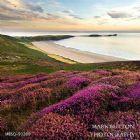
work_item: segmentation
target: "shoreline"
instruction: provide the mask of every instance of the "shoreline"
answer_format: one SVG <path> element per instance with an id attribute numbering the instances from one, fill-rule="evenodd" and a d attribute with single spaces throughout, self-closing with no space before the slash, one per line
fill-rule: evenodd
<path id="1" fill-rule="evenodd" d="M 44 52 L 50 55 L 54 55 L 75 61 L 79 63 L 100 63 L 105 62 L 122 61 L 126 61 L 126 59 L 123 59 L 111 56 L 104 55 L 93 53 L 88 52 L 79 50 L 78 49 L 68 48 L 64 46 L 57 44 L 52 41 L 38 41 L 36 43 L 36 41 L 31 43 L 34 45 L 34 49 L 36 49 L 40 51 Z"/>

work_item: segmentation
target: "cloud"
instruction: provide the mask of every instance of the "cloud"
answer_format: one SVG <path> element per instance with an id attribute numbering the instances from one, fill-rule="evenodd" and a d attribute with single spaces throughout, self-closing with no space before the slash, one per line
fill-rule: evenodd
<path id="1" fill-rule="evenodd" d="M 66 16 L 72 18 L 70 17 L 77 19 L 82 20 L 83 18 L 73 13 L 75 12 L 71 10 L 65 10 L 61 12 L 64 13 Z"/>
<path id="2" fill-rule="evenodd" d="M 107 23 L 109 19 L 105 18 L 101 17 L 103 18 L 99 17 L 97 18 L 95 18 L 97 23 L 99 24 L 97 25 L 103 25 Z"/>
<path id="3" fill-rule="evenodd" d="M 50 20 L 56 20 L 62 18 L 60 16 L 48 13 L 47 14 L 47 19 Z"/>
<path id="4" fill-rule="evenodd" d="M 137 7 L 132 8 L 138 11 L 139 13 L 140 11 L 140 6 L 135 6 Z"/>
<path id="5" fill-rule="evenodd" d="M 94 16 L 95 19 L 101 18 L 101 16 Z"/>
<path id="6" fill-rule="evenodd" d="M 81 18 L 77 16 L 73 14 L 74 15 L 69 15 L 73 13 L 74 12 L 70 10 L 64 11 L 64 8 L 55 8 L 56 11 L 54 12 L 49 11 L 48 9 L 44 11 L 43 8 L 42 3 L 37 2 L 37 3 L 34 4 L 35 1 L 19 0 L 0 0 L 0 28 L 3 29 L 8 29 L 8 30 L 12 29 L 23 30 L 27 29 L 30 30 L 30 29 L 35 30 L 42 30 L 46 29 L 51 30 L 57 30 L 70 28 L 75 27 L 73 28 L 78 27 L 75 25 L 79 25 L 79 20 L 74 20 L 76 19 L 74 18 L 79 19 Z M 53 7 L 59 7 L 59 3 L 58 3 L 54 0 L 50 1 L 49 0 L 50 7 L 51 3 Z M 60 11 L 61 13 L 60 15 L 59 13 Z M 63 15 L 62 12 L 61 12 L 63 10 L 63 11 Z"/>
<path id="7" fill-rule="evenodd" d="M 69 8 L 65 7 L 65 2 L 58 0 L 0 0 L 0 27 L 1 29 L 6 28 L 10 29 L 11 28 L 16 29 L 14 28 L 24 29 L 28 28 L 29 29 L 39 29 L 44 30 L 42 29 L 58 30 L 63 29 L 65 30 L 81 28 L 81 29 L 86 28 L 91 28 L 96 30 L 95 26 L 101 29 L 106 28 L 110 29 L 110 27 L 116 25 L 119 27 L 124 26 L 130 24 L 128 25 L 138 26 L 140 17 L 140 5 L 127 5 L 124 7 L 114 7 L 102 5 L 95 5 L 92 10 L 85 9 L 80 10 L 81 6 L 77 9 L 70 7 Z M 83 14 L 80 15 L 80 13 L 83 13 Z M 85 13 L 84 12 L 84 10 L 86 10 Z M 77 13 L 75 12 L 78 11 Z"/>
<path id="8" fill-rule="evenodd" d="M 6 15 L 0 14 L 0 19 L 3 20 L 21 20 L 23 18 L 19 17 L 14 17 L 14 18 L 10 16 Z"/>
<path id="9" fill-rule="evenodd" d="M 0 18 L 1 22 L 3 20 L 29 20 L 38 19 L 36 20 L 41 19 L 46 19 L 46 17 L 42 15 L 43 11 L 43 9 L 38 5 L 34 5 L 30 3 L 25 3 L 24 1 L 18 0 L 1 0 L 0 7 Z"/>
<path id="10" fill-rule="evenodd" d="M 44 20 L 48 18 L 46 17 L 42 17 L 44 16 L 34 13 L 30 13 L 25 11 L 8 11 L 8 12 L 1 14 L 0 15 L 0 20 L 2 21 L 3 20 L 7 20 L 11 21 L 16 20 L 17 21 L 22 20 L 26 20 L 24 21 L 29 20 Z M 10 12 L 10 14 L 8 13 Z"/>
<path id="11" fill-rule="evenodd" d="M 116 19 L 114 18 L 119 19 L 119 18 L 122 19 L 120 18 L 124 19 L 122 18 L 126 19 L 124 18 L 129 19 L 130 19 L 140 16 L 140 5 L 130 5 L 132 6 L 128 5 L 130 6 L 118 7 L 114 8 L 107 12 L 107 15 L 110 16 L 110 17 Z"/>
<path id="12" fill-rule="evenodd" d="M 126 19 L 126 21 L 139 20 L 140 20 L 140 16 L 136 16 L 129 19 Z"/>
<path id="13" fill-rule="evenodd" d="M 74 14 L 69 14 L 70 17 L 74 17 L 73 18 L 82 20 L 84 18 L 81 18 L 81 17 Z"/>
<path id="14" fill-rule="evenodd" d="M 53 8 L 58 9 L 63 7 L 61 3 L 57 0 L 48 0 L 44 3 L 46 3 L 47 7 L 52 9 Z"/>
<path id="15" fill-rule="evenodd" d="M 75 13 L 71 10 L 66 10 L 62 11 L 64 13 L 71 14 Z"/>
<path id="16" fill-rule="evenodd" d="M 0 9 L 2 7 L 8 9 L 6 8 L 13 10 L 21 10 L 35 12 L 35 11 L 39 12 L 43 12 L 43 9 L 40 5 L 29 2 L 28 3 L 23 0 L 1 0 L 0 5 Z"/>
<path id="17" fill-rule="evenodd" d="M 26 20 L 24 21 L 31 20 L 54 20 L 56 21 L 58 19 L 67 19 L 69 17 L 78 18 L 76 19 L 81 19 L 81 18 L 75 15 L 72 15 L 73 11 L 71 10 L 67 10 L 61 11 L 65 14 L 63 15 L 61 15 L 52 13 L 44 12 L 43 8 L 38 4 L 40 3 L 34 4 L 33 1 L 28 2 L 25 0 L 2 0 L 2 2 L 0 4 L 0 21 L 5 20 L 11 20 L 9 21 L 15 20 L 19 21 L 20 20 Z M 60 3 L 58 1 L 54 0 L 48 0 L 47 2 L 48 6 L 59 7 L 60 7 Z"/>
<path id="18" fill-rule="evenodd" d="M 44 11 L 42 7 L 38 5 L 28 4 L 26 4 L 26 6 L 29 10 L 33 11 L 37 11 L 38 12 L 43 13 L 43 11 Z"/>
<path id="19" fill-rule="evenodd" d="M 131 14 L 130 16 L 130 14 L 126 12 L 123 12 L 119 11 L 121 12 L 117 11 L 111 11 L 107 13 L 111 18 L 128 18 L 132 16 Z"/>

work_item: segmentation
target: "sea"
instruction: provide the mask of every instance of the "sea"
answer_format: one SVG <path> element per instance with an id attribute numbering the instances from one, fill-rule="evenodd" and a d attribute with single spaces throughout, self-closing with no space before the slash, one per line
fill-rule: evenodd
<path id="1" fill-rule="evenodd" d="M 67 39 L 56 41 L 55 42 L 55 43 L 69 48 L 73 48 L 79 50 L 89 52 L 103 55 L 112 56 L 125 59 L 128 60 L 140 60 L 140 33 L 118 32 L 6 32 L 8 33 L 3 33 L 5 34 L 13 36 L 27 36 L 46 35 L 74 35 L 75 37 Z M 101 37 L 88 37 L 83 35 L 90 35 L 92 34 L 106 35 L 113 34 L 117 34 L 117 36 L 113 36 L 107 37 L 109 36 Z"/>

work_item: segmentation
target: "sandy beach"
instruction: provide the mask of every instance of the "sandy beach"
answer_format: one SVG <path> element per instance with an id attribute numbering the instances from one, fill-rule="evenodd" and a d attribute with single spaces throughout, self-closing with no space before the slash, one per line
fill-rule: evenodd
<path id="1" fill-rule="evenodd" d="M 68 48 L 57 44 L 51 41 L 41 41 L 37 42 L 32 42 L 33 46 L 34 44 L 35 49 L 37 49 L 41 51 L 46 52 L 48 54 L 57 55 L 68 59 L 73 60 L 80 63 L 96 63 L 105 62 L 120 61 L 124 61 L 124 59 L 122 59 L 115 57 L 103 55 L 98 54 L 94 53 L 86 52 L 71 48 Z"/>

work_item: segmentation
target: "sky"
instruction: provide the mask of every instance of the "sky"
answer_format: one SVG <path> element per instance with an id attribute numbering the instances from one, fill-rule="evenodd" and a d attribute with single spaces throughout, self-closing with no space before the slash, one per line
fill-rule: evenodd
<path id="1" fill-rule="evenodd" d="M 0 30 L 3 31 L 135 31 L 140 32 L 140 0 L 0 0 Z"/>

